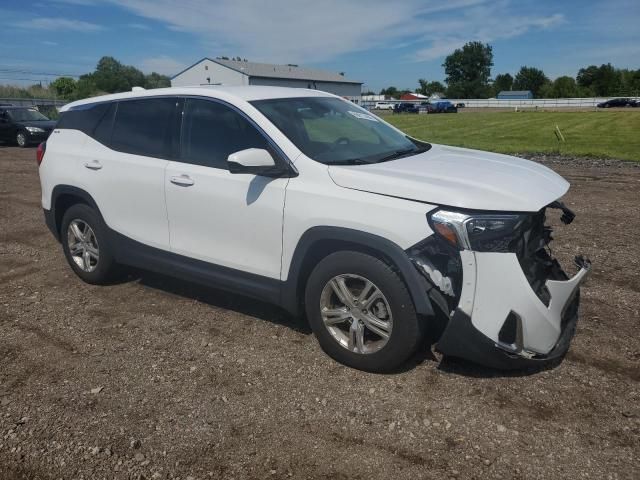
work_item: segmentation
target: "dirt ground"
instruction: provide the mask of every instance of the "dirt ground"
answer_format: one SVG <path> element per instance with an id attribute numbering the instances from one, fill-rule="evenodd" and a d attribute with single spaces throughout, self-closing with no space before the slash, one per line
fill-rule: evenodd
<path id="1" fill-rule="evenodd" d="M 323 353 L 303 322 L 291 318 L 272 306 L 139 271 L 120 284 L 101 288 L 82 283 L 66 265 L 61 249 L 44 226 L 34 150 L 0 146 L 0 479 L 110 479 L 303 478 L 354 479 L 541 478 L 640 479 L 640 254 L 640 167 L 628 163 L 580 159 L 540 159 L 573 183 L 566 201 L 578 216 L 572 225 L 557 229 L 554 251 L 564 260 L 583 252 L 593 260 L 595 270 L 582 292 L 581 318 L 574 343 L 565 361 L 556 368 L 535 373 L 509 375 L 433 356 L 426 349 L 404 371 L 388 375 L 367 374 L 338 365 Z"/>

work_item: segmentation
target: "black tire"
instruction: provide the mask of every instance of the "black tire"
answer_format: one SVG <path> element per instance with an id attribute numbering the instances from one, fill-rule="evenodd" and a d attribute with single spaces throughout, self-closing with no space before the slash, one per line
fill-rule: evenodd
<path id="1" fill-rule="evenodd" d="M 26 148 L 29 144 L 29 140 L 28 142 L 29 137 L 27 133 L 23 130 L 21 130 L 17 132 L 16 137 L 16 144 L 21 148 Z"/>
<path id="2" fill-rule="evenodd" d="M 370 372 L 387 372 L 396 370 L 414 354 L 423 340 L 426 326 L 417 315 L 410 295 L 403 280 L 390 266 L 375 257 L 355 251 L 341 251 L 329 255 L 319 262 L 312 272 L 307 282 L 305 293 L 305 308 L 310 325 L 321 347 L 330 357 L 347 366 Z M 323 289 L 332 278 L 344 274 L 351 274 L 361 276 L 373 282 L 386 298 L 393 317 L 393 327 L 387 343 L 379 350 L 372 353 L 355 353 L 342 346 L 330 333 L 322 318 L 320 303 Z"/>
<path id="3" fill-rule="evenodd" d="M 60 237 L 66 259 L 73 270 L 84 282 L 91 284 L 107 284 L 113 281 L 121 271 L 114 259 L 112 248 L 108 241 L 107 229 L 99 213 L 91 207 L 85 204 L 74 204 L 65 213 L 63 217 L 60 233 Z M 74 220 L 79 220 L 89 226 L 93 232 L 98 247 L 99 255 L 93 271 L 85 271 L 77 264 L 70 252 L 69 227 Z"/>

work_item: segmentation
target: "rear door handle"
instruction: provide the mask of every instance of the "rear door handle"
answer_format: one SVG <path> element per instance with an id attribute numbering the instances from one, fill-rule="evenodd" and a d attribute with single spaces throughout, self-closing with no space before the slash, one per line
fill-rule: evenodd
<path id="1" fill-rule="evenodd" d="M 171 183 L 175 184 L 176 185 L 186 187 L 194 185 L 194 180 L 186 174 L 181 174 L 183 175 L 176 176 L 172 176 L 170 179 Z"/>
<path id="2" fill-rule="evenodd" d="M 90 162 L 84 163 L 84 166 L 89 169 L 94 170 L 99 170 L 102 168 L 102 164 L 97 160 L 93 160 Z"/>

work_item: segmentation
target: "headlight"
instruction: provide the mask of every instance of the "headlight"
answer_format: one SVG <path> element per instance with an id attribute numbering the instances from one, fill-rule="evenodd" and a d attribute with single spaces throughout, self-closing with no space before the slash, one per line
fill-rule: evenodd
<path id="1" fill-rule="evenodd" d="M 519 214 L 472 214 L 443 210 L 438 210 L 428 216 L 430 222 L 434 230 L 438 235 L 457 248 L 478 251 L 504 252 L 513 251 L 514 242 L 519 239 L 521 228 L 528 216 Z"/>
<path id="2" fill-rule="evenodd" d="M 44 129 L 38 127 L 34 127 L 28 126 L 25 128 L 31 133 L 43 133 L 44 131 Z"/>

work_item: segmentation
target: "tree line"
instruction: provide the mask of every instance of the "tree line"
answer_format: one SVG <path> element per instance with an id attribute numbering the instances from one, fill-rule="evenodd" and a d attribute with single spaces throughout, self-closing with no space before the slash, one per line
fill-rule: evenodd
<path id="1" fill-rule="evenodd" d="M 445 85 L 437 81 L 428 81 L 422 78 L 418 80 L 418 87 L 413 91 L 427 96 L 438 93 L 450 98 L 493 98 L 500 92 L 506 90 L 530 90 L 536 98 L 552 98 L 630 96 L 640 96 L 640 70 L 622 69 L 616 68 L 609 63 L 598 66 L 592 65 L 580 69 L 575 77 L 563 76 L 550 80 L 543 70 L 535 67 L 524 66 L 513 76 L 509 73 L 500 73 L 491 79 L 491 69 L 493 65 L 493 54 L 491 45 L 474 41 L 466 44 L 446 57 L 442 65 L 446 76 Z M 410 89 L 401 89 L 391 86 L 381 90 L 380 94 L 397 98 L 405 93 L 411 93 Z"/>
<path id="2" fill-rule="evenodd" d="M 111 56 L 104 56 L 98 62 L 94 71 L 81 76 L 77 79 L 63 76 L 58 78 L 45 87 L 41 85 L 33 85 L 28 87 L 0 86 L 0 97 L 9 98 L 51 98 L 55 97 L 70 101 L 104 94 L 130 91 L 135 85 L 148 89 L 166 87 L 170 87 L 170 79 L 166 76 L 154 72 L 147 74 L 132 66 L 123 64 Z"/>

